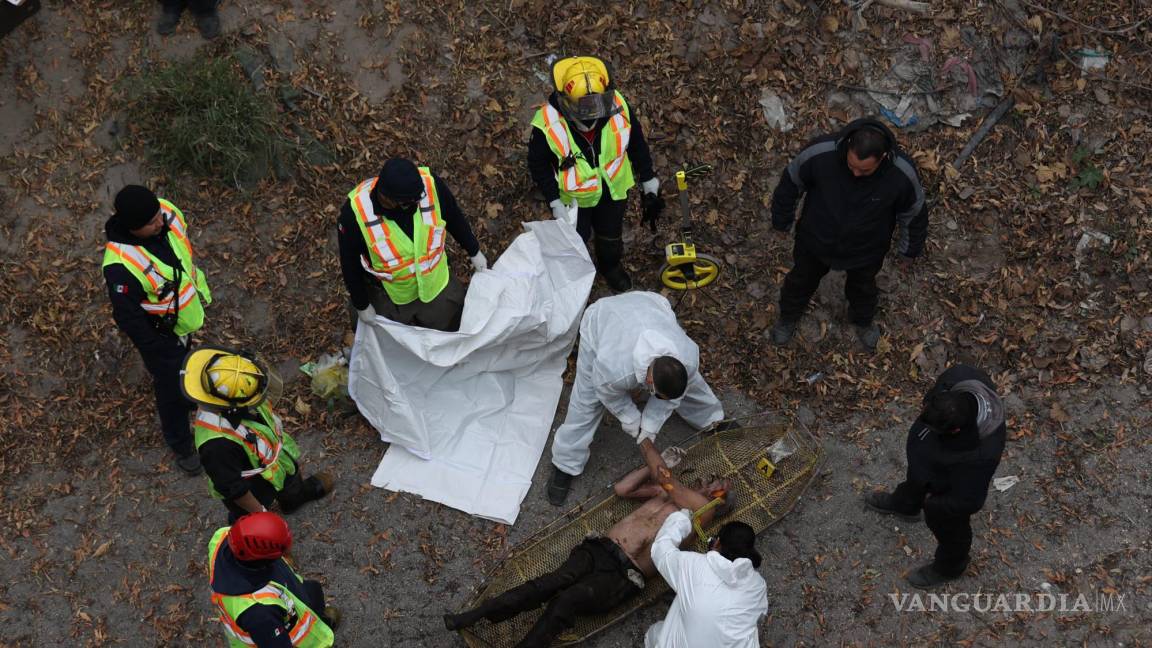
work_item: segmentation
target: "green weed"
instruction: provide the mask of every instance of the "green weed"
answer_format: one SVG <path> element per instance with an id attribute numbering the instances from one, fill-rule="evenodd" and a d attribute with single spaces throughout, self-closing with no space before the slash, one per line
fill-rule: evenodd
<path id="1" fill-rule="evenodd" d="M 276 107 L 271 97 L 254 89 L 233 56 L 228 55 L 205 60 L 198 58 L 158 66 L 128 80 L 126 84 L 131 122 L 141 132 L 154 162 L 175 176 L 186 172 L 202 177 L 219 179 L 240 186 L 268 175 L 270 169 L 296 155 L 293 145 L 281 135 Z"/>

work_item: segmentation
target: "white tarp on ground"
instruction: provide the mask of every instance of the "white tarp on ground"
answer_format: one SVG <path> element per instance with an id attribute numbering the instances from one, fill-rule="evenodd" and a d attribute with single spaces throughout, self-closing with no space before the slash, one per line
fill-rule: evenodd
<path id="1" fill-rule="evenodd" d="M 451 333 L 400 325 L 379 317 L 372 326 L 359 325 L 350 363 L 349 392 L 362 414 L 391 445 L 372 478 L 373 486 L 412 493 L 472 514 L 510 524 L 515 521 L 546 443 L 563 385 L 562 376 L 596 272 L 581 239 L 571 226 L 555 221 L 525 223 L 528 231 L 520 235 L 489 271 L 474 275 L 467 293 L 460 331 Z"/>

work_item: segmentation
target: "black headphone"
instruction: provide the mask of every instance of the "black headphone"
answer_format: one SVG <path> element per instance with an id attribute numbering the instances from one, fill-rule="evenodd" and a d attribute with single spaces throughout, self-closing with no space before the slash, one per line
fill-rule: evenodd
<path id="1" fill-rule="evenodd" d="M 897 152 L 897 147 L 895 137 L 886 129 L 880 125 L 871 121 L 865 121 L 858 126 L 847 138 L 846 143 L 850 148 L 854 136 L 859 132 L 863 130 L 869 130 L 881 135 L 886 143 L 885 154 L 891 159 L 895 159 Z"/>

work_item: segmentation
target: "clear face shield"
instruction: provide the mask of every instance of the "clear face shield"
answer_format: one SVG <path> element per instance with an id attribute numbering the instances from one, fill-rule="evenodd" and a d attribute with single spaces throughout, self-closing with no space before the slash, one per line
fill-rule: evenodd
<path id="1" fill-rule="evenodd" d="M 277 404 L 282 398 L 284 390 L 284 384 L 282 378 L 275 369 L 266 365 L 265 373 L 267 381 L 264 400 L 270 407 L 275 408 Z"/>
<path id="2" fill-rule="evenodd" d="M 573 99 L 562 93 L 558 93 L 561 110 L 565 117 L 571 120 L 575 120 L 591 122 L 600 119 L 610 117 L 621 111 L 620 107 L 615 104 L 613 91 L 608 91 L 602 93 L 588 94 L 578 99 Z"/>

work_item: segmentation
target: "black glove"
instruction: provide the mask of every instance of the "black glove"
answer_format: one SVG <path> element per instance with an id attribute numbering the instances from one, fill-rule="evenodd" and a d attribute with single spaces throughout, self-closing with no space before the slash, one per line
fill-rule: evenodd
<path id="1" fill-rule="evenodd" d="M 653 193 L 641 193 L 642 213 L 641 223 L 647 223 L 652 232 L 656 232 L 658 220 L 665 208 L 665 201 L 659 194 Z"/>

